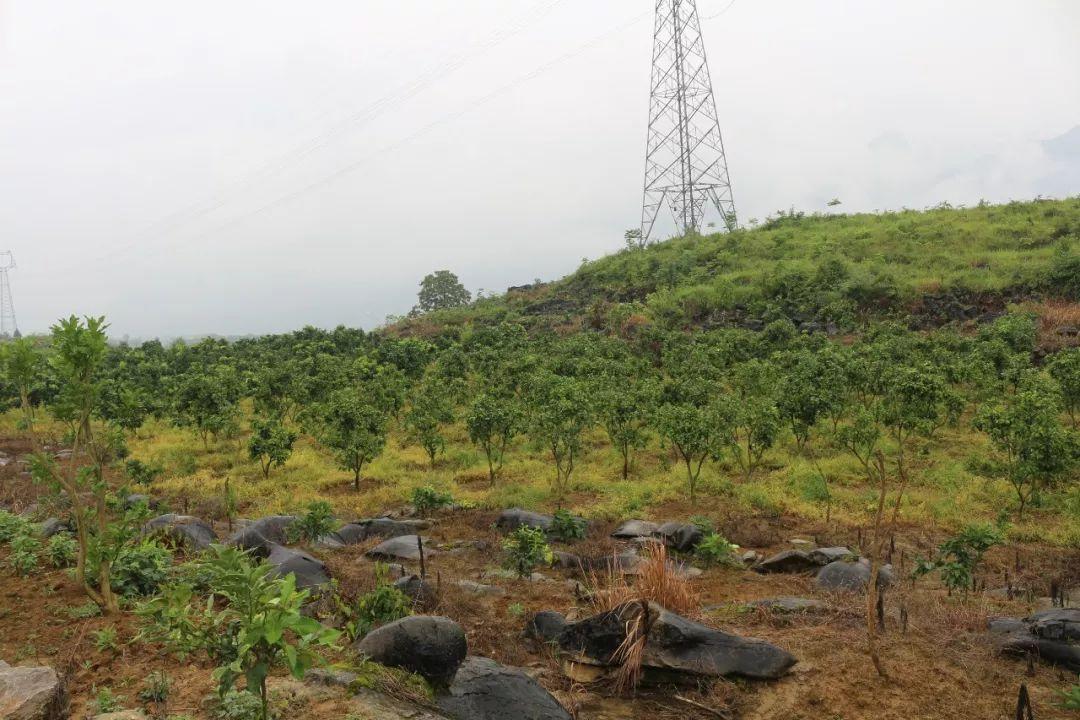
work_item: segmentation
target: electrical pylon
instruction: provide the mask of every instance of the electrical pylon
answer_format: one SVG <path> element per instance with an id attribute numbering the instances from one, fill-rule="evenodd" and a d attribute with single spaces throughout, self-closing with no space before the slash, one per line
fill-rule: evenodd
<path id="1" fill-rule="evenodd" d="M 724 226 L 730 230 L 737 226 L 733 197 L 697 9 L 695 0 L 655 0 L 656 7 L 650 105 L 643 206 L 640 242 L 643 246 L 651 240 L 660 210 L 668 203 L 680 232 L 687 233 L 698 231 L 709 205 L 715 207 Z"/>
<path id="2" fill-rule="evenodd" d="M 16 321 L 10 283 L 9 270 L 14 269 L 16 265 L 11 251 L 2 251 L 0 255 L 0 337 L 20 337 Z"/>

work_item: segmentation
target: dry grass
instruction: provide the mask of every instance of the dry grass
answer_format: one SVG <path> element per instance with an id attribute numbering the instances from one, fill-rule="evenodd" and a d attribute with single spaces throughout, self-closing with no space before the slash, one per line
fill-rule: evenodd
<path id="1" fill-rule="evenodd" d="M 682 575 L 675 564 L 669 561 L 666 547 L 658 544 L 643 550 L 643 560 L 637 578 L 625 576 L 619 569 L 616 561 L 605 575 L 589 574 L 588 581 L 591 591 L 588 599 L 595 613 L 613 610 L 632 602 L 644 600 L 655 603 L 673 612 L 690 617 L 699 617 L 701 604 L 700 597 L 687 578 Z"/>
<path id="2" fill-rule="evenodd" d="M 1048 300 L 1042 303 L 1026 303 L 1023 308 L 1037 314 L 1039 321 L 1039 346 L 1053 350 L 1077 345 L 1077 338 L 1058 334 L 1059 329 L 1067 327 L 1080 328 L 1080 303 L 1058 300 Z"/>

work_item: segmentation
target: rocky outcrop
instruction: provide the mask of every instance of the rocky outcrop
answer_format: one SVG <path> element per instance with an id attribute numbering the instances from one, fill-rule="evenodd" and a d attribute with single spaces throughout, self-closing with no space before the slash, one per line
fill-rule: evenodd
<path id="1" fill-rule="evenodd" d="M 737 676 L 753 679 L 774 679 L 783 676 L 797 660 L 783 649 L 762 640 L 742 637 L 711 628 L 684 618 L 655 604 L 634 602 L 569 625 L 558 636 L 557 643 L 560 649 L 571 661 L 606 667 L 610 667 L 618 649 L 627 638 L 628 627 L 636 624 L 645 628 L 643 667 L 649 670 L 715 677 Z"/>
<path id="2" fill-rule="evenodd" d="M 382 626 L 370 632 L 354 644 L 354 648 L 361 654 L 374 661 L 387 666 L 400 668 L 419 674 L 435 685 L 444 686 L 450 683 L 467 654 L 467 644 L 464 630 L 455 622 L 446 617 L 417 615 L 404 618 Z"/>
<path id="3" fill-rule="evenodd" d="M 429 522 L 418 520 L 400 520 L 386 517 L 361 520 L 346 524 L 322 540 L 337 541 L 343 546 L 356 544 L 377 537 L 391 538 L 408 535 L 414 535 L 430 526 Z"/>
<path id="4" fill-rule="evenodd" d="M 522 526 L 537 528 L 546 531 L 550 530 L 553 520 L 552 516 L 515 508 L 502 511 L 495 524 L 498 529 L 504 532 L 511 532 Z"/>
<path id="5" fill-rule="evenodd" d="M 423 551 L 426 558 L 437 554 L 429 538 L 420 538 L 416 535 L 403 535 L 388 539 L 365 553 L 368 558 L 386 560 L 420 560 L 419 540 L 423 541 Z"/>
<path id="6" fill-rule="evenodd" d="M 202 550 L 207 548 L 218 539 L 212 527 L 200 519 L 195 517 L 175 514 L 165 514 L 152 519 L 143 526 L 143 534 L 163 536 L 178 544 L 194 550 Z"/>
<path id="7" fill-rule="evenodd" d="M 555 611 L 540 611 L 527 621 L 524 633 L 525 637 L 534 640 L 547 643 L 556 642 L 568 624 L 564 615 Z"/>
<path id="8" fill-rule="evenodd" d="M 269 516 L 257 520 L 250 523 L 236 532 L 228 539 L 227 544 L 252 553 L 256 557 L 265 558 L 269 556 L 273 545 L 285 545 L 289 543 L 288 530 L 292 523 L 296 520 L 296 516 Z"/>
<path id="9" fill-rule="evenodd" d="M 1064 667 L 1075 673 L 1080 673 L 1080 608 L 1059 608 L 1036 613 L 1024 619 L 1000 618 L 990 622 L 990 631 L 998 636 L 998 644 L 1003 653 L 1016 656 L 1032 656 L 1044 662 Z"/>
<path id="10" fill-rule="evenodd" d="M 7 720 L 59 720 L 66 717 L 66 698 L 63 686 L 56 672 L 51 667 L 12 667 L 0 660 L 0 718 Z"/>
<path id="11" fill-rule="evenodd" d="M 296 588 L 301 589 L 316 589 L 328 584 L 330 580 L 329 574 L 324 564 L 314 557 L 304 551 L 275 544 L 271 544 L 267 560 L 275 569 L 276 574 L 283 577 L 291 573 L 296 576 Z"/>
<path id="12" fill-rule="evenodd" d="M 760 573 L 779 573 L 792 574 L 816 572 L 822 565 L 812 558 L 807 551 L 793 549 L 780 552 L 754 565 L 753 570 Z"/>
<path id="13" fill-rule="evenodd" d="M 519 669 L 502 665 L 488 658 L 468 657 L 461 666 L 447 692 L 436 699 L 441 710 L 457 720 L 571 720 L 571 716 L 548 691 Z"/>

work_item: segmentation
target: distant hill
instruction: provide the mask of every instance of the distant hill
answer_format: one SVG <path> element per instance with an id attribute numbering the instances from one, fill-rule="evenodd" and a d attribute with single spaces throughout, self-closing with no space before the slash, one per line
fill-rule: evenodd
<path id="1" fill-rule="evenodd" d="M 1043 147 L 1050 156 L 1057 160 L 1074 161 L 1080 163 L 1080 124 L 1065 133 L 1061 135 L 1043 142 Z"/>
<path id="2" fill-rule="evenodd" d="M 943 207 L 876 214 L 805 215 L 792 211 L 779 212 L 758 227 L 704 236 L 677 238 L 641 249 L 627 249 L 581 266 L 576 272 L 558 281 L 509 289 L 504 295 L 482 299 L 465 308 L 440 311 L 404 320 L 386 329 L 392 334 L 434 335 L 462 325 L 517 321 L 535 330 L 571 331 L 583 327 L 609 327 L 621 323 L 659 323 L 669 327 L 702 328 L 737 326 L 758 329 L 778 318 L 788 318 L 800 326 L 844 332 L 869 319 L 904 318 L 918 326 L 993 317 L 1011 302 L 1044 295 L 1075 300 L 1080 292 L 1080 201 L 1079 197 L 961 208 Z M 1067 149 L 1080 133 L 1075 131 L 1054 141 Z"/>

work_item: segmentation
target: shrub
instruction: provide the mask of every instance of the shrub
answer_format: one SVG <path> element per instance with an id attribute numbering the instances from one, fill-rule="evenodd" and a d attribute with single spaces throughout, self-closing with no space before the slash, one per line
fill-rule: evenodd
<path id="1" fill-rule="evenodd" d="M 965 593 L 974 586 L 975 573 L 986 551 L 1004 541 L 1004 533 L 1000 527 L 989 524 L 974 524 L 966 527 L 958 534 L 942 543 L 933 562 L 922 561 L 918 563 L 914 573 L 916 577 L 926 574 L 936 569 L 940 570 L 942 582 L 951 591 L 958 590 Z"/>
<path id="2" fill-rule="evenodd" d="M 423 486 L 414 489 L 411 496 L 412 504 L 421 515 L 425 515 L 435 510 L 451 506 L 454 501 L 451 494 L 441 492 L 430 486 Z"/>
<path id="3" fill-rule="evenodd" d="M 123 547 L 118 554 L 112 566 L 111 575 L 112 588 L 117 593 L 126 597 L 144 597 L 153 595 L 167 578 L 173 561 L 172 553 L 158 542 L 151 540 L 145 540 L 137 544 Z"/>
<path id="4" fill-rule="evenodd" d="M 741 567 L 742 563 L 737 554 L 739 546 L 732 543 L 719 534 L 712 533 L 706 535 L 698 544 L 695 549 L 695 555 L 703 562 L 708 565 L 726 565 L 734 567 Z"/>
<path id="5" fill-rule="evenodd" d="M 74 538 L 67 533 L 59 533 L 50 537 L 45 549 L 45 554 L 51 564 L 56 568 L 63 568 L 71 566 L 75 563 L 77 551 L 77 544 Z"/>
<path id="6" fill-rule="evenodd" d="M 107 626 L 92 632 L 93 641 L 96 648 L 99 652 L 112 652 L 118 649 L 117 632 L 115 626 Z"/>
<path id="7" fill-rule="evenodd" d="M 1059 692 L 1060 700 L 1059 706 L 1064 709 L 1076 711 L 1080 711 L 1080 684 L 1074 684 L 1068 690 Z"/>
<path id="8" fill-rule="evenodd" d="M 564 541 L 570 541 L 579 539 L 583 539 L 586 535 L 586 523 L 583 519 L 575 517 L 565 510 L 560 509 L 554 513 L 552 523 L 548 532 L 551 536 Z"/>
<path id="9" fill-rule="evenodd" d="M 337 523 L 334 517 L 331 505 L 324 501 L 314 501 L 307 506 L 307 512 L 295 520 L 289 527 L 288 535 L 293 542 L 314 542 L 337 529 Z"/>
<path id="10" fill-rule="evenodd" d="M 507 553 L 506 566 L 517 573 L 518 577 L 527 577 L 532 573 L 536 566 L 551 563 L 553 556 L 548 544 L 545 533 L 542 529 L 529 527 L 524 525 L 519 527 L 504 541 L 503 548 Z"/>
<path id="11" fill-rule="evenodd" d="M 10 542 L 11 552 L 9 558 L 9 563 L 18 575 L 25 576 L 35 572 L 39 566 L 39 558 L 40 544 L 34 537 L 27 535 L 18 535 Z"/>
<path id="12" fill-rule="evenodd" d="M 144 679 L 143 687 L 138 694 L 139 700 L 145 703 L 151 703 L 162 704 L 167 701 L 171 687 L 171 681 L 168 675 L 163 671 L 153 671 Z"/>
<path id="13" fill-rule="evenodd" d="M 90 703 L 93 715 L 116 712 L 122 709 L 123 697 L 115 694 L 109 687 L 103 687 L 96 690 L 94 699 Z"/>
<path id="14" fill-rule="evenodd" d="M 214 717 L 218 720 L 262 720 L 262 707 L 259 697 L 250 693 L 231 690 L 220 698 L 214 712 Z"/>
<path id="15" fill-rule="evenodd" d="M 137 459 L 130 459 L 125 462 L 125 472 L 133 484 L 144 486 L 148 486 L 157 478 L 163 474 L 164 469 L 160 464 L 152 463 L 145 463 Z"/>
<path id="16" fill-rule="evenodd" d="M 33 530 L 32 523 L 24 517 L 4 510 L 0 510 L 0 543 L 9 543 L 18 536 L 29 536 L 33 534 Z"/>
<path id="17" fill-rule="evenodd" d="M 346 608 L 346 613 L 349 617 L 345 626 L 347 635 L 352 639 L 364 636 L 375 627 L 410 615 L 412 604 L 410 598 L 392 584 L 387 581 L 387 569 L 385 565 L 375 564 L 376 586 L 372 591 L 360 596 L 353 608 Z"/>

